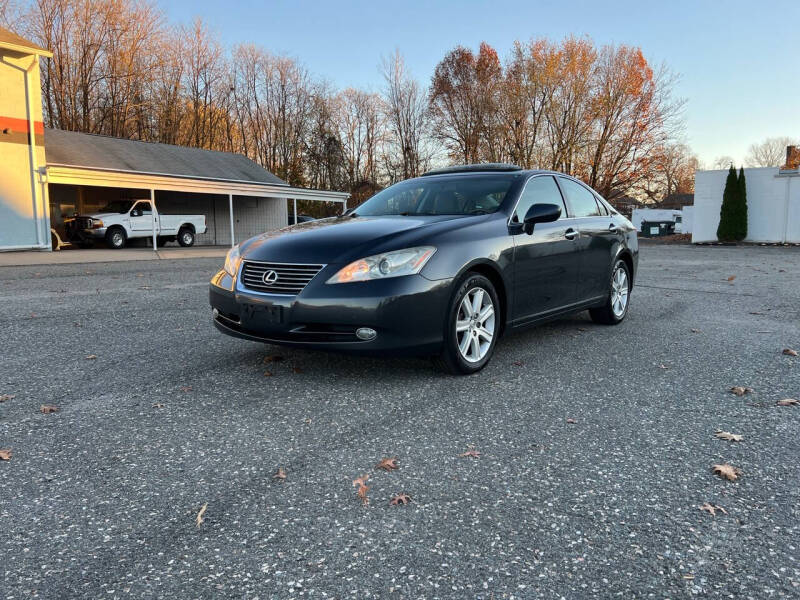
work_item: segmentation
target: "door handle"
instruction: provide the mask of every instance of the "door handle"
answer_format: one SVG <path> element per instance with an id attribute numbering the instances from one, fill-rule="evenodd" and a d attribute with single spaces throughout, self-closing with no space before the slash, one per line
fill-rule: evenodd
<path id="1" fill-rule="evenodd" d="M 564 235 L 566 239 L 572 240 L 579 236 L 579 232 L 571 228 L 566 231 Z"/>

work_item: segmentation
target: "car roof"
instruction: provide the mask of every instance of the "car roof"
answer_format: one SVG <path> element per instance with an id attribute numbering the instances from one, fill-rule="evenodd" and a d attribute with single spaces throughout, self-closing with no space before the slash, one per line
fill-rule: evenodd
<path id="1" fill-rule="evenodd" d="M 546 174 L 559 175 L 572 177 L 563 173 L 545 169 L 524 169 L 515 165 L 510 165 L 503 163 L 486 163 L 488 164 L 470 165 L 460 165 L 432 170 L 425 173 L 417 178 L 440 177 L 452 177 L 493 174 L 494 175 L 505 175 L 517 177 L 522 175 L 527 176 L 538 174 Z"/>

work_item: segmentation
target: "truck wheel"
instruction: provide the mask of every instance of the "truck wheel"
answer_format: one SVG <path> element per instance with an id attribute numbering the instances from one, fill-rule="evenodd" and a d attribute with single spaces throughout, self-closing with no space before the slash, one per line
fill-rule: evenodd
<path id="1" fill-rule="evenodd" d="M 184 247 L 189 247 L 193 245 L 195 241 L 195 234 L 191 229 L 187 227 L 180 230 L 177 237 L 179 244 Z"/>
<path id="2" fill-rule="evenodd" d="M 121 249 L 125 247 L 127 241 L 125 231 L 120 228 L 116 227 L 107 231 L 105 238 L 109 247 L 113 249 Z"/>

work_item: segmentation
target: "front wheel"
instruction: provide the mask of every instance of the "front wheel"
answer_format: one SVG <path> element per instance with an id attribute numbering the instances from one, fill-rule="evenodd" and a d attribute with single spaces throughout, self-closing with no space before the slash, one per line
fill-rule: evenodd
<path id="1" fill-rule="evenodd" d="M 195 235 L 193 231 L 189 228 L 185 228 L 180 230 L 178 234 L 178 241 L 181 246 L 185 247 L 189 247 L 193 245 L 195 241 Z"/>
<path id="2" fill-rule="evenodd" d="M 125 232 L 120 228 L 116 227 L 107 231 L 105 238 L 108 245 L 113 249 L 121 249 L 125 247 L 126 243 L 126 236 Z"/>
<path id="3" fill-rule="evenodd" d="M 477 372 L 487 365 L 494 351 L 499 335 L 502 315 L 496 291 L 491 281 L 479 274 L 469 273 L 460 282 L 450 304 L 444 326 L 444 340 L 442 352 L 436 361 L 441 368 L 453 374 L 469 374 Z"/>
<path id="4" fill-rule="evenodd" d="M 615 263 L 611 277 L 608 295 L 603 305 L 589 310 L 590 316 L 594 322 L 602 324 L 615 325 L 621 322 L 627 316 L 631 287 L 631 279 L 629 267 L 624 260 L 618 259 Z"/>

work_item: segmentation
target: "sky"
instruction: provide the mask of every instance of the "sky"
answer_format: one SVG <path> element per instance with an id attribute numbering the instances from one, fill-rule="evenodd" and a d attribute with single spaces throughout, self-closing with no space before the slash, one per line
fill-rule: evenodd
<path id="1" fill-rule="evenodd" d="M 310 72 L 341 89 L 352 86 L 378 92 L 382 88 L 381 59 L 399 49 L 413 75 L 427 86 L 438 61 L 458 44 L 475 49 L 485 40 L 504 58 L 516 40 L 544 37 L 560 39 L 567 35 L 588 36 L 599 45 L 610 43 L 640 46 L 651 64 L 665 64 L 681 76 L 674 93 L 685 100 L 685 141 L 707 166 L 724 154 L 741 163 L 751 143 L 778 136 L 800 137 L 800 0 L 744 1 L 671 0 L 657 3 L 604 0 L 518 1 L 381 1 L 355 2 L 343 1 L 159 0 L 169 22 L 182 23 L 200 16 L 227 46 L 252 42 L 274 53 L 292 56 L 306 66 Z"/>

